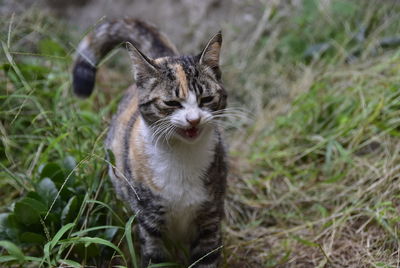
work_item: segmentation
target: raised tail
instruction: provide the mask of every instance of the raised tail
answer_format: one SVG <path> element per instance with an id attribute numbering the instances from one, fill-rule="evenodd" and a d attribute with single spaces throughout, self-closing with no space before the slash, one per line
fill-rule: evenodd
<path id="1" fill-rule="evenodd" d="M 90 97 L 94 87 L 97 65 L 104 56 L 117 46 L 129 42 L 133 44 L 145 54 L 153 59 L 166 56 L 173 56 L 178 54 L 176 47 L 169 41 L 167 37 L 160 32 L 153 26 L 139 20 L 133 19 L 121 19 L 119 20 L 107 21 L 99 25 L 82 40 L 78 46 L 77 53 L 73 70 L 73 87 L 75 94 L 81 97 Z"/>

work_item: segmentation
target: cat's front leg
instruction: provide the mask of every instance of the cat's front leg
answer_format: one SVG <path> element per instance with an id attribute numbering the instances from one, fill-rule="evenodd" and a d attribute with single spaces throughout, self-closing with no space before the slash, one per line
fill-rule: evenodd
<path id="1" fill-rule="evenodd" d="M 222 216 L 217 208 L 210 208 L 206 213 L 202 213 L 197 222 L 198 230 L 197 238 L 193 242 L 191 246 L 191 253 L 190 264 L 197 263 L 192 267 L 199 268 L 215 268 L 219 265 L 221 257 L 222 243 L 221 224 L 221 220 Z"/>
<path id="2" fill-rule="evenodd" d="M 167 261 L 165 250 L 163 245 L 161 227 L 160 220 L 156 220 L 152 217 L 147 217 L 143 216 L 138 218 L 138 228 L 139 238 L 141 253 L 141 267 L 144 268 L 148 267 L 149 264 L 153 264 L 162 263 Z"/>
<path id="3" fill-rule="evenodd" d="M 150 232 L 145 229 L 149 227 L 143 227 L 139 222 L 139 235 L 141 262 L 141 267 L 146 268 L 150 264 L 161 263 L 166 262 L 165 252 L 163 247 L 163 243 L 161 237 L 156 229 L 152 229 Z"/>

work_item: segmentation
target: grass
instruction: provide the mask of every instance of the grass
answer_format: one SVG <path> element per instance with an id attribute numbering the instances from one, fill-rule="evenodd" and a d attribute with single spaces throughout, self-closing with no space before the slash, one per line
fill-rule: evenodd
<path id="1" fill-rule="evenodd" d="M 252 120 L 239 120 L 226 130 L 230 146 L 231 166 L 224 227 L 224 267 L 396 267 L 400 266 L 399 235 L 400 210 L 399 165 L 400 54 L 394 42 L 382 46 L 386 37 L 398 37 L 400 33 L 399 5 L 393 1 L 382 2 L 368 1 L 362 6 L 356 1 L 321 1 L 306 0 L 292 3 L 269 5 L 251 33 L 228 25 L 224 29 L 224 75 L 231 102 L 248 110 Z M 118 61 L 119 54 L 115 55 L 100 69 L 96 94 L 88 100 L 79 100 L 71 94 L 70 70 L 75 46 L 80 38 L 75 29 L 66 31 L 63 24 L 41 11 L 29 10 L 0 22 L 2 35 L 0 85 L 0 196 L 0 263 L 7 267 L 51 267 L 59 265 L 107 267 L 113 265 L 136 267 L 135 237 L 130 234 L 135 217 L 116 198 L 106 174 L 103 145 L 104 135 L 119 98 L 113 98 L 132 82 L 125 64 Z"/>

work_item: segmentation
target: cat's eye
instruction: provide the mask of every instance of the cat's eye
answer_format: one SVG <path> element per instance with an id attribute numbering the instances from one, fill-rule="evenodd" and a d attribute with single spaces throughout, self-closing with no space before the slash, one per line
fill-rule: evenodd
<path id="1" fill-rule="evenodd" d="M 208 97 L 204 97 L 200 99 L 200 105 L 203 105 L 209 103 L 213 100 L 213 96 L 206 96 Z"/>
<path id="2" fill-rule="evenodd" d="M 180 102 L 176 101 L 164 101 L 164 104 L 171 107 L 177 108 L 181 108 L 182 106 Z"/>

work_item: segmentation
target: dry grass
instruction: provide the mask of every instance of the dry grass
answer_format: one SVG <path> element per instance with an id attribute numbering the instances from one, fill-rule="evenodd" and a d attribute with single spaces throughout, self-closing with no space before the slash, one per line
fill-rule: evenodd
<path id="1" fill-rule="evenodd" d="M 228 219 L 226 229 L 229 244 L 227 251 L 229 267 L 396 267 L 400 266 L 399 233 L 400 189 L 398 185 L 399 155 L 400 143 L 398 138 L 399 64 L 399 53 L 393 52 L 372 54 L 367 48 L 358 59 L 350 64 L 346 63 L 349 40 L 342 40 L 343 43 L 336 43 L 337 53 L 313 60 L 308 66 L 296 60 L 288 64 L 287 59 L 266 58 L 263 65 L 260 60 L 252 67 L 252 60 L 247 63 L 254 77 L 259 75 L 261 90 L 272 87 L 280 94 L 271 97 L 264 102 L 261 111 L 257 110 L 255 122 L 250 123 L 246 135 L 236 133 L 232 139 L 234 144 L 229 198 L 227 203 Z M 392 17 L 388 14 L 377 26 L 367 43 L 374 44 L 387 28 Z M 270 26 L 273 30 L 270 35 L 279 37 L 288 30 L 279 25 Z M 269 66 L 264 77 L 257 70 L 261 66 Z M 244 83 L 246 93 L 258 88 Z M 266 94 L 255 94 L 260 102 L 260 96 L 272 96 L 270 91 Z M 363 14 L 367 17 L 373 12 L 367 8 Z M 277 48 L 267 46 L 269 50 L 276 54 Z M 297 12 L 291 10 L 290 17 Z M 252 103 L 250 107 L 260 107 Z"/>

